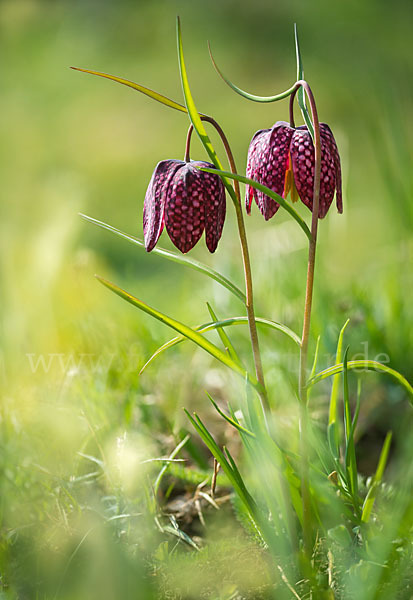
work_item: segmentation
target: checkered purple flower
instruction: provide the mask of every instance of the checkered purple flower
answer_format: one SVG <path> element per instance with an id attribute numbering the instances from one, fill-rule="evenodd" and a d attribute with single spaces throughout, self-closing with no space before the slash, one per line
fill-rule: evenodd
<path id="1" fill-rule="evenodd" d="M 314 148 L 311 136 L 306 126 L 294 128 L 285 122 L 279 121 L 271 129 L 261 130 L 254 135 L 249 146 L 246 176 L 268 187 L 285 199 L 290 190 L 293 202 L 299 197 L 304 204 L 312 211 L 313 199 L 315 156 Z M 338 212 L 342 213 L 343 209 L 342 203 L 341 174 L 340 158 L 334 137 L 328 125 L 320 123 L 321 149 L 321 169 L 319 218 L 325 217 L 332 202 L 335 193 Z M 267 221 L 277 212 L 280 205 L 272 199 L 254 188 L 247 186 L 246 195 L 246 210 L 250 214 L 252 199 L 254 198 L 261 212 Z"/>
<path id="2" fill-rule="evenodd" d="M 171 240 L 176 247 L 183 253 L 187 253 L 199 240 L 205 229 L 206 244 L 211 254 L 215 251 L 221 236 L 226 212 L 225 189 L 220 177 L 214 174 L 201 171 L 196 167 L 215 168 L 212 164 L 200 161 L 185 162 L 177 160 L 165 160 L 158 163 L 153 174 L 145 196 L 143 216 L 143 225 L 145 248 L 149 252 L 154 248 L 165 226 Z"/>

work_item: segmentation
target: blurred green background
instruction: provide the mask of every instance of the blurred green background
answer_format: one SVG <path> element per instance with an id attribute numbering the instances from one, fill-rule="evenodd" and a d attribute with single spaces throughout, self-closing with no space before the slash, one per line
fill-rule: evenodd
<path id="1" fill-rule="evenodd" d="M 242 314 L 242 308 L 220 288 L 195 273 L 146 253 L 82 221 L 77 213 L 85 213 L 141 237 L 143 197 L 154 167 L 160 159 L 183 157 L 188 118 L 127 88 L 68 69 L 73 65 L 120 75 L 182 101 L 175 41 L 175 16 L 181 16 L 188 73 L 198 109 L 213 116 L 222 125 L 232 144 L 239 172 L 244 172 L 248 144 L 254 132 L 288 118 L 288 102 L 256 105 L 234 94 L 215 74 L 207 52 L 207 39 L 222 70 L 243 89 L 266 96 L 288 88 L 295 79 L 293 24 L 298 24 L 306 75 L 317 101 L 320 118 L 332 127 L 341 153 L 344 190 L 344 215 L 337 215 L 333 206 L 320 228 L 312 340 L 321 335 L 320 368 L 332 363 L 337 333 L 348 316 L 351 320 L 346 336 L 351 353 L 386 361 L 410 379 L 412 375 L 412 204 L 413 54 L 411 50 L 412 9 L 410 1 L 354 0 L 343 3 L 256 0 L 252 2 L 96 1 L 0 0 L 0 177 L 2 198 L 0 228 L 0 380 L 2 400 L 1 507 L 1 595 L 18 598 L 136 598 L 132 582 L 141 581 L 146 567 L 143 550 L 132 560 L 136 548 L 156 549 L 159 540 L 139 525 L 119 527 L 118 538 L 94 523 L 114 511 L 139 512 L 138 505 L 142 460 L 171 451 L 188 426 L 180 408 L 197 409 L 207 415 L 205 388 L 222 400 L 234 399 L 241 388 L 221 367 L 189 346 L 165 355 L 139 378 L 138 370 L 157 347 L 171 337 L 166 329 L 104 290 L 92 277 L 98 271 L 156 308 L 191 325 L 210 320 L 204 303 L 209 299 L 220 317 Z M 300 330 L 306 267 L 306 249 L 299 231 L 281 212 L 266 224 L 255 206 L 247 224 L 254 271 L 257 313 Z M 363 380 L 364 399 L 359 434 L 360 460 L 367 475 L 375 467 L 377 445 L 390 427 L 400 431 L 407 418 L 405 393 L 385 379 L 369 374 Z M 289 379 L 296 359 L 287 343 L 264 331 L 261 340 L 268 382 L 274 405 L 285 417 L 291 397 Z M 227 220 L 218 251 L 210 257 L 202 240 L 192 254 L 243 285 L 233 212 L 229 203 Z M 91 466 L 79 453 L 100 457 L 111 473 L 79 491 L 73 482 Z M 329 383 L 313 395 L 322 420 Z M 245 329 L 232 334 L 246 358 L 250 359 Z M 206 159 L 197 140 L 193 141 L 192 158 Z M 80 541 L 88 566 L 76 561 Z M 159 244 L 172 248 L 165 232 Z M 142 597 L 155 593 L 149 583 Z"/>

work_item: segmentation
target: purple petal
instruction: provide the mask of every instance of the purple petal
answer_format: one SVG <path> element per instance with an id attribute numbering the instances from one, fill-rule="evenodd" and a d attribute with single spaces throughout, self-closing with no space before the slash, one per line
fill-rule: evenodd
<path id="1" fill-rule="evenodd" d="M 249 158 L 247 168 L 247 176 L 268 187 L 280 195 L 284 196 L 285 176 L 287 170 L 290 144 L 294 131 L 286 122 L 277 122 L 272 129 L 257 132 L 251 142 L 249 152 Z M 277 211 L 280 205 L 262 192 L 251 188 L 247 186 L 247 212 L 249 212 L 253 195 L 261 212 L 266 220 L 270 219 Z"/>
<path id="2" fill-rule="evenodd" d="M 320 127 L 320 135 L 324 138 L 325 142 L 329 144 L 330 151 L 332 155 L 334 163 L 335 172 L 336 180 L 336 199 L 337 209 L 339 213 L 343 213 L 342 192 L 342 186 L 341 165 L 340 158 L 338 150 L 334 136 L 331 130 L 327 124 L 321 122 Z"/>
<path id="3" fill-rule="evenodd" d="M 165 223 L 168 234 L 174 244 L 181 252 L 186 253 L 197 243 L 203 232 L 205 224 L 205 204 L 207 200 L 207 194 L 202 183 L 202 177 L 204 173 L 191 166 L 188 162 L 176 172 L 167 191 L 167 197 L 165 207 Z"/>
<path id="4" fill-rule="evenodd" d="M 167 190 L 172 178 L 179 167 L 184 164 L 182 161 L 172 160 L 165 160 L 158 163 L 153 173 L 145 195 L 143 215 L 143 227 L 145 247 L 148 253 L 154 248 L 162 232 L 164 225 L 164 210 Z"/>
<path id="5" fill-rule="evenodd" d="M 291 144 L 291 154 L 294 178 L 297 191 L 303 203 L 312 211 L 313 204 L 314 172 L 315 163 L 314 148 L 310 133 L 306 127 L 301 127 L 296 129 Z M 319 218 L 323 218 L 326 214 L 333 200 L 336 184 L 336 171 L 333 156 L 330 150 L 330 145 L 326 140 L 324 134 L 320 136 L 321 138 L 321 167 L 320 190 Z"/>
<path id="6" fill-rule="evenodd" d="M 259 182 L 268 187 L 284 198 L 285 177 L 288 166 L 291 139 L 294 133 L 294 129 L 289 126 L 286 122 L 277 122 L 272 129 L 268 143 L 268 147 L 263 154 L 259 172 Z M 262 205 L 261 211 L 267 221 L 270 218 L 276 213 L 280 206 L 277 202 L 260 192 L 258 192 L 258 198 Z"/>
<path id="7" fill-rule="evenodd" d="M 215 251 L 222 233 L 226 213 L 225 188 L 221 179 L 218 175 L 198 171 L 202 176 L 200 180 L 204 189 L 205 195 L 205 234 L 207 247 L 212 254 Z M 214 168 L 213 164 L 199 161 L 190 163 L 192 167 L 198 166 Z"/>
<path id="8" fill-rule="evenodd" d="M 258 151 L 260 146 L 261 148 L 262 141 L 270 130 L 266 129 L 267 130 L 260 130 L 255 133 L 251 141 L 249 146 L 247 160 L 246 177 L 256 180 L 256 178 L 258 171 Z M 251 213 L 251 208 L 253 197 L 258 205 L 257 194 L 257 189 L 247 185 L 246 188 L 246 199 L 245 197 L 247 215 Z"/>

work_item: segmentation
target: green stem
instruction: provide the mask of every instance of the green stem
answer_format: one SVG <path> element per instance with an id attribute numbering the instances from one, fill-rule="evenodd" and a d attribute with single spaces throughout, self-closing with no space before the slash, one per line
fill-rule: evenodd
<path id="1" fill-rule="evenodd" d="M 304 548 L 307 557 L 310 561 L 312 550 L 311 503 L 309 482 L 308 441 L 308 413 L 307 380 L 308 345 L 309 339 L 313 292 L 315 263 L 320 195 L 321 151 L 320 128 L 315 100 L 310 87 L 306 81 L 301 80 L 296 83 L 296 88 L 290 98 L 290 119 L 294 124 L 292 107 L 295 96 L 299 88 L 303 87 L 308 97 L 314 129 L 314 139 L 315 157 L 313 202 L 311 232 L 309 247 L 306 289 L 302 335 L 300 353 L 299 374 L 300 424 L 301 483 L 301 488 L 303 508 L 303 526 Z"/>
<path id="2" fill-rule="evenodd" d="M 241 204 L 241 198 L 239 182 L 235 180 L 234 187 L 236 199 L 233 203 L 235 208 L 243 261 L 246 292 L 246 306 L 250 336 L 253 354 L 256 376 L 261 388 L 259 394 L 263 408 L 265 414 L 270 408 L 265 383 L 255 317 L 254 306 L 252 275 L 250 259 L 247 239 Z M 233 174 L 237 173 L 234 157 L 228 141 L 224 132 L 218 123 L 211 117 L 204 115 L 200 115 L 201 120 L 208 122 L 213 125 L 220 137 L 226 152 L 231 171 Z M 186 145 L 185 156 L 185 160 L 189 160 L 190 155 L 189 152 L 190 142 L 193 129 L 193 125 L 191 124 L 188 131 Z"/>

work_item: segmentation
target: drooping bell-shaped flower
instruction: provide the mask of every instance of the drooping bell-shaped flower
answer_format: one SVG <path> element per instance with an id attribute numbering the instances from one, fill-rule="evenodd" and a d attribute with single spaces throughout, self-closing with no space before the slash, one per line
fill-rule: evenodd
<path id="1" fill-rule="evenodd" d="M 313 206 L 313 197 L 315 162 L 315 155 L 313 142 L 307 127 L 303 126 L 293 128 L 287 122 L 279 121 L 271 129 L 261 130 L 254 135 L 249 145 L 246 176 L 271 189 L 283 198 L 291 191 L 292 201 L 296 200 L 298 195 L 302 202 L 311 210 Z M 320 122 L 321 154 L 321 168 L 319 214 L 319 218 L 325 217 L 336 193 L 336 201 L 338 212 L 343 213 L 342 202 L 341 175 L 340 157 L 334 137 L 328 125 Z M 267 221 L 277 212 L 280 205 L 268 196 L 252 187 L 247 186 L 246 195 L 246 210 L 250 214 L 252 199 L 254 198 L 261 212 Z"/>
<path id="2" fill-rule="evenodd" d="M 199 240 L 204 230 L 208 249 L 212 253 L 216 250 L 218 242 L 221 236 L 226 212 L 225 189 L 220 177 L 214 174 L 201 171 L 196 167 L 215 168 L 211 163 L 199 161 L 164 160 L 158 163 L 153 174 L 145 196 L 143 216 L 143 226 L 145 247 L 148 252 L 154 248 L 165 226 L 171 240 L 176 247 L 183 253 L 189 252 Z"/>

